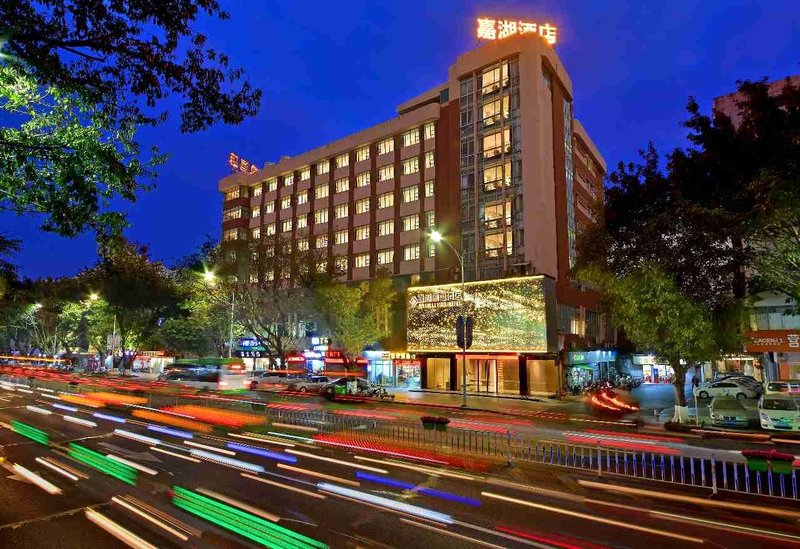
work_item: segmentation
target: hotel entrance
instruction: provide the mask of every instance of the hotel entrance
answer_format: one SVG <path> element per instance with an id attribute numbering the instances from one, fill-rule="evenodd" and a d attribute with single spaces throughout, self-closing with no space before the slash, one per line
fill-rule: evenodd
<path id="1" fill-rule="evenodd" d="M 520 394 L 519 360 L 516 355 L 467 355 L 466 383 L 468 392 L 492 394 Z M 463 364 L 462 355 L 457 355 L 457 374 L 456 385 L 458 391 L 462 389 L 462 370 Z"/>

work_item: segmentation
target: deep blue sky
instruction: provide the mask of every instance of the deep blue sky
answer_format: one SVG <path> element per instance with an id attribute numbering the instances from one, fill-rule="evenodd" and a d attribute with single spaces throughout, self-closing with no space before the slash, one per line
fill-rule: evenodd
<path id="1" fill-rule="evenodd" d="M 232 150 L 259 164 L 299 153 L 392 117 L 398 104 L 445 80 L 448 67 L 460 53 L 475 47 L 474 20 L 477 14 L 555 23 L 560 33 L 557 51 L 574 83 L 575 111 L 611 167 L 621 160 L 632 160 L 649 139 L 662 151 L 684 144 L 685 132 L 680 126 L 687 97 L 693 94 L 707 111 L 714 97 L 734 90 L 736 79 L 779 78 L 800 72 L 800 11 L 795 0 L 746 1 L 682 0 L 677 2 L 548 0 L 539 2 L 450 0 L 358 1 L 222 1 L 233 17 L 227 22 L 202 21 L 201 30 L 209 35 L 211 45 L 230 54 L 233 63 L 244 67 L 250 80 L 265 93 L 260 114 L 238 127 L 218 126 L 201 134 L 181 135 L 177 128 L 177 115 L 157 130 L 142 134 L 142 140 L 172 155 L 161 169 L 155 190 L 142 195 L 136 204 L 124 204 L 132 225 L 127 236 L 149 245 L 154 256 L 169 263 L 194 250 L 208 236 L 220 236 L 221 201 L 216 182 L 229 172 L 225 159 Z M 1 214 L 0 231 L 22 238 L 24 248 L 16 259 L 24 276 L 71 275 L 94 261 L 95 247 L 91 235 L 70 240 L 39 232 L 37 219 Z"/>

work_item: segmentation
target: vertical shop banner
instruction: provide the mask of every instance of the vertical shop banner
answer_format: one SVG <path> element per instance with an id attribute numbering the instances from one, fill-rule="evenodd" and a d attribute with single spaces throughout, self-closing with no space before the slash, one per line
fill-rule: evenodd
<path id="1" fill-rule="evenodd" d="M 469 282 L 465 286 L 466 314 L 474 318 L 473 341 L 470 351 L 501 352 L 547 352 L 547 321 L 544 279 L 540 275 L 490 281 Z M 431 351 L 459 351 L 453 329 L 461 312 L 462 302 L 462 288 L 460 283 L 443 285 L 407 288 L 407 345 L 410 352 Z"/>

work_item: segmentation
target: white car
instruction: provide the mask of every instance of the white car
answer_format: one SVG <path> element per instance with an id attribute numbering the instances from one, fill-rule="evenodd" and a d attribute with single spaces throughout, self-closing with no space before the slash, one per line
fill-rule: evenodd
<path id="1" fill-rule="evenodd" d="M 762 428 L 770 430 L 800 431 L 800 399 L 783 394 L 764 394 L 759 401 L 758 408 L 760 423 Z"/>
<path id="2" fill-rule="evenodd" d="M 735 397 L 739 399 L 757 398 L 761 392 L 750 384 L 736 379 L 723 379 L 723 380 L 702 384 L 693 390 L 694 396 L 703 399 L 719 396 L 728 396 Z"/>

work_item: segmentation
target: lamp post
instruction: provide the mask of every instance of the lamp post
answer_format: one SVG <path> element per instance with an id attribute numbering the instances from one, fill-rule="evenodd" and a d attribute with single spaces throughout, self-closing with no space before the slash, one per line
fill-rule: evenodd
<path id="1" fill-rule="evenodd" d="M 462 255 L 451 243 L 444 239 L 440 232 L 433 230 L 430 234 L 430 239 L 435 243 L 444 243 L 453 253 L 459 261 L 461 282 L 461 316 L 463 320 L 462 355 L 462 407 L 467 408 L 467 371 L 466 350 L 467 346 L 466 339 L 466 326 L 467 322 L 466 315 L 466 298 L 465 287 L 464 264 Z"/>
<path id="2" fill-rule="evenodd" d="M 228 358 L 232 357 L 233 336 L 234 328 L 234 316 L 235 294 L 232 290 L 231 295 L 230 324 L 229 325 L 229 337 Z M 210 285 L 213 285 L 216 279 L 214 272 L 206 270 L 203 275 L 204 281 Z"/>

